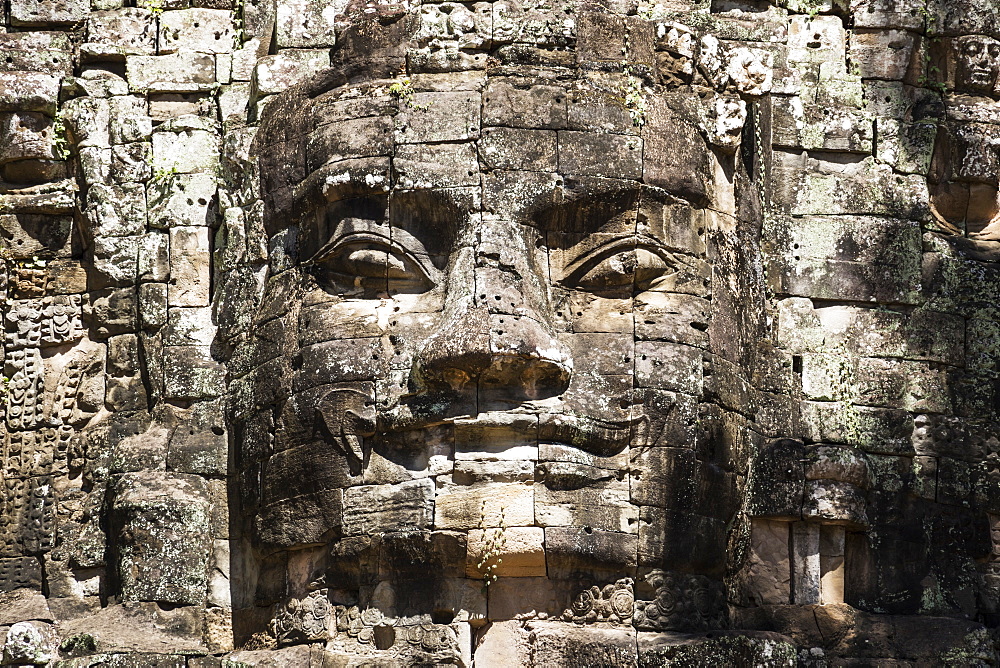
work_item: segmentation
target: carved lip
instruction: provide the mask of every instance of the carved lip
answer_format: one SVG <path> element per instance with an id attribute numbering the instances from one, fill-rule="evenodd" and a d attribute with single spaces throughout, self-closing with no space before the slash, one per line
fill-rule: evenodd
<path id="1" fill-rule="evenodd" d="M 647 430 L 648 418 L 644 415 L 625 421 L 614 422 L 592 417 L 562 412 L 534 412 L 522 410 L 484 412 L 473 415 L 435 416 L 415 416 L 397 409 L 390 414 L 379 415 L 379 432 L 397 432 L 417 430 L 441 424 L 451 424 L 461 429 L 474 433 L 483 433 L 500 430 L 509 431 L 524 437 L 534 436 L 538 442 L 564 444 L 600 456 L 611 456 L 619 453 L 631 443 L 642 441 Z"/>

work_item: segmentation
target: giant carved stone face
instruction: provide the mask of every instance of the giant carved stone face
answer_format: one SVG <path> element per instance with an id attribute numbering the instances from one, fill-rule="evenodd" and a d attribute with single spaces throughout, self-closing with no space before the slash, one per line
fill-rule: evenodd
<path id="1" fill-rule="evenodd" d="M 1000 67 L 1000 41 L 992 38 L 980 35 L 963 36 L 957 40 L 958 66 L 956 76 L 956 85 L 959 89 L 993 95 Z"/>
<path id="2" fill-rule="evenodd" d="M 735 451 L 716 452 L 710 424 L 737 418 L 760 316 L 754 223 L 738 222 L 756 191 L 746 179 L 738 206 L 733 183 L 748 178 L 735 154 L 747 105 L 707 90 L 703 107 L 655 88 L 631 73 L 594 74 L 588 80 L 543 67 L 534 78 L 495 75 L 398 77 L 334 86 L 315 83 L 271 103 L 257 140 L 272 251 L 268 281 L 249 344 L 237 352 L 231 371 L 245 513 L 260 564 L 257 603 L 304 598 L 320 587 L 331 601 L 395 617 L 508 618 L 524 605 L 572 617 L 588 615 L 589 586 L 616 586 L 637 597 L 677 596 L 678 609 L 636 613 L 649 629 L 716 627 L 725 606 L 726 528 L 738 508 Z M 630 624 L 633 611 L 604 606 L 601 619 Z"/>

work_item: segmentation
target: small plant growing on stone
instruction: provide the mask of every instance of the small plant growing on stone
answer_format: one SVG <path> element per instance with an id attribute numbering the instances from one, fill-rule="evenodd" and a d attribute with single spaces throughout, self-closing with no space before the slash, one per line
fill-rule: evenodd
<path id="1" fill-rule="evenodd" d="M 138 6 L 148 9 L 155 18 L 164 12 L 163 0 L 145 0 Z"/>
<path id="2" fill-rule="evenodd" d="M 168 168 L 165 167 L 157 169 L 154 173 L 152 179 L 158 181 L 165 180 L 179 173 L 176 166 L 172 166 Z"/>
<path id="3" fill-rule="evenodd" d="M 69 147 L 69 143 L 65 124 L 62 117 L 58 115 L 54 118 L 53 127 L 53 137 L 52 141 L 54 157 L 58 160 L 65 160 L 70 156 Z"/>
<path id="4" fill-rule="evenodd" d="M 409 107 L 420 110 L 425 110 L 429 108 L 431 104 L 418 105 L 413 102 L 413 98 L 415 93 L 410 80 L 407 76 L 389 86 L 388 92 L 394 97 L 406 103 Z"/>
<path id="5" fill-rule="evenodd" d="M 502 555 L 506 542 L 506 533 L 505 508 L 501 507 L 498 528 L 490 529 L 485 528 L 486 504 L 484 499 L 481 511 L 482 519 L 479 525 L 484 528 L 483 548 L 477 568 L 483 572 L 484 593 L 489 586 L 497 581 L 498 577 L 495 571 L 502 563 Z"/>
<path id="6" fill-rule="evenodd" d="M 624 88 L 622 89 L 623 103 L 628 112 L 635 127 L 641 127 L 646 123 L 647 104 L 642 85 L 642 80 L 637 76 L 633 72 L 626 64 L 624 70 L 627 76 L 626 82 Z"/>
<path id="7" fill-rule="evenodd" d="M 244 13 L 245 0 L 235 0 L 232 12 L 234 49 L 240 49 L 246 40 Z"/>

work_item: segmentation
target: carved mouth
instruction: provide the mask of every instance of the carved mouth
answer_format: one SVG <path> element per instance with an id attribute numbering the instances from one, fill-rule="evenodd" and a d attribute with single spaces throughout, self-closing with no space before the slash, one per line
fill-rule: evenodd
<path id="1" fill-rule="evenodd" d="M 992 70 L 979 68 L 974 68 L 969 71 L 969 79 L 974 83 L 981 84 L 991 82 L 994 76 L 994 72 Z"/>
<path id="2" fill-rule="evenodd" d="M 442 424 L 452 424 L 471 433 L 484 434 L 490 431 L 506 431 L 518 434 L 522 438 L 535 437 L 538 442 L 564 444 L 598 456 L 611 456 L 622 452 L 630 443 L 634 444 L 643 441 L 647 432 L 648 419 L 644 414 L 625 421 L 610 421 L 592 417 L 560 412 L 543 412 L 527 410 L 523 408 L 500 412 L 494 411 L 481 413 L 449 414 L 447 409 L 436 415 L 415 415 L 404 405 L 399 405 L 391 411 L 378 415 L 378 432 L 385 433 L 412 431 Z"/>

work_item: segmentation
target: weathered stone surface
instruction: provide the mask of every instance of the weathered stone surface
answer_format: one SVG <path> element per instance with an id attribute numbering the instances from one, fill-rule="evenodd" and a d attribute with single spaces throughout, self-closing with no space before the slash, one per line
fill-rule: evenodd
<path id="1" fill-rule="evenodd" d="M 128 601 L 155 601 L 178 604 L 199 604 L 204 600 L 208 545 L 208 502 L 207 489 L 202 478 L 177 474 L 151 473 L 122 474 L 115 483 L 114 502 L 119 577 L 122 581 L 122 597 Z"/>
<path id="2" fill-rule="evenodd" d="M 66 27 L 84 20 L 89 10 L 89 5 L 79 0 L 63 0 L 59 2 L 49 3 L 40 2 L 36 0 L 24 0 L 11 4 L 10 19 L 12 24 L 29 27 Z"/>
<path id="3" fill-rule="evenodd" d="M 260 59 L 254 68 L 253 80 L 259 93 L 264 94 L 279 92 L 283 90 L 314 73 L 328 64 L 328 56 L 326 51 L 316 50 L 301 50 L 297 51 L 289 51 L 273 56 L 268 56 Z"/>
<path id="4" fill-rule="evenodd" d="M 1000 660 L 992 627 L 1000 602 L 1000 423 L 997 398 L 1000 203 L 998 176 L 1000 45 L 994 2 L 904 0 L 618 3 L 320 3 L 309 0 L 93 0 L 88 3 L 11 0 L 0 8 L 0 309 L 4 333 L 0 438 L 0 646 L 11 665 L 355 665 L 992 664 Z"/>
<path id="5" fill-rule="evenodd" d="M 134 92 L 154 91 L 177 92 L 197 91 L 202 87 L 213 83 L 215 79 L 215 65 L 212 55 L 186 52 L 179 52 L 161 56 L 150 56 L 138 55 L 126 57 L 126 74 L 130 90 Z"/>
<path id="6" fill-rule="evenodd" d="M 337 18 L 346 8 L 346 3 L 325 4 L 308 0 L 287 0 L 277 4 L 276 12 L 276 28 L 278 45 L 283 48 L 288 47 L 294 48 L 331 47 L 336 43 L 335 22 Z"/>
<path id="7" fill-rule="evenodd" d="M 91 13 L 88 19 L 86 41 L 81 47 L 81 56 L 86 59 L 99 60 L 123 59 L 128 55 L 154 55 L 156 47 L 156 36 L 155 15 L 149 9 L 142 7 L 130 7 Z M 123 122 L 128 119 L 120 118 Z"/>
<path id="8" fill-rule="evenodd" d="M 159 18 L 158 43 L 158 54 L 163 55 L 185 50 L 201 53 L 218 54 L 232 52 L 235 42 L 233 20 L 230 11 L 218 9 L 191 8 L 177 11 L 166 12 Z"/>

